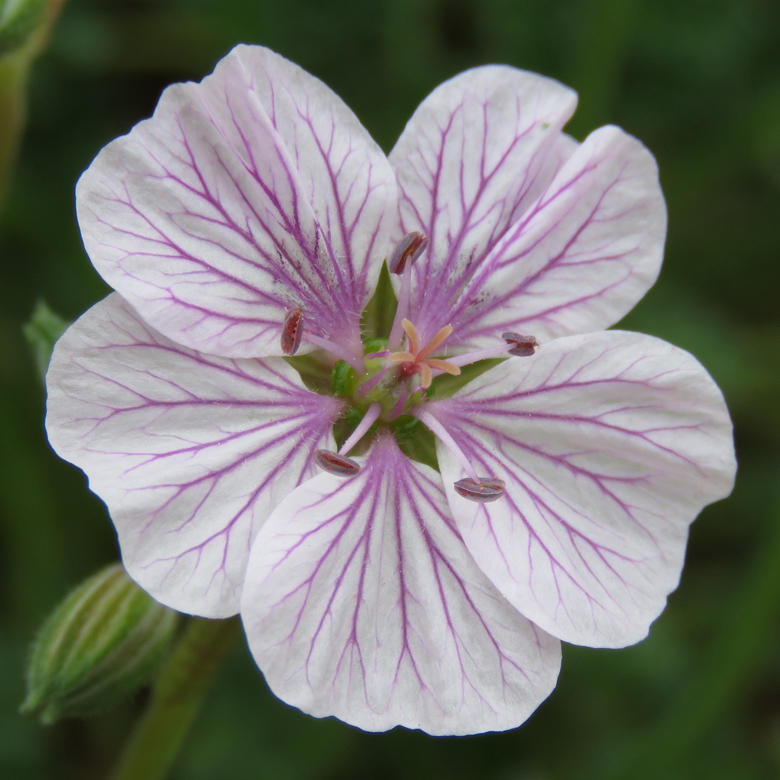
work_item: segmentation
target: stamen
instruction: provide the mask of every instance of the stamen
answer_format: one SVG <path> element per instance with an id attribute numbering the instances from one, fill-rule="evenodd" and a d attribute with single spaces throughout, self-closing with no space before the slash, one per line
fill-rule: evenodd
<path id="1" fill-rule="evenodd" d="M 349 350 L 325 338 L 317 336 L 306 331 L 302 337 L 307 341 L 322 348 L 336 357 L 345 361 L 351 365 L 359 376 L 366 372 L 365 364 L 362 358 Z"/>
<path id="2" fill-rule="evenodd" d="M 402 283 L 395 316 L 388 340 L 388 348 L 391 350 L 397 350 L 400 346 L 403 338 L 402 331 L 402 323 L 406 318 L 409 311 L 411 292 L 411 284 L 412 264 L 408 263 L 402 277 Z"/>
<path id="3" fill-rule="evenodd" d="M 387 358 L 388 362 L 397 362 L 401 363 L 406 362 L 415 362 L 415 355 L 410 352 L 395 352 L 390 354 L 389 354 Z"/>
<path id="4" fill-rule="evenodd" d="M 534 336 L 525 336 L 512 332 L 504 332 L 501 337 L 512 347 L 507 351 L 514 356 L 534 356 L 536 349 L 540 346 Z"/>
<path id="5" fill-rule="evenodd" d="M 344 478 L 353 476 L 359 473 L 361 469 L 360 465 L 351 459 L 336 453 L 323 449 L 319 449 L 314 452 L 314 459 L 317 465 L 326 472 L 335 476 Z"/>
<path id="6" fill-rule="evenodd" d="M 430 387 L 433 377 L 430 366 L 426 362 L 416 363 L 417 370 L 420 375 L 422 387 L 426 389 Z"/>
<path id="7" fill-rule="evenodd" d="M 428 427 L 453 454 L 470 477 L 476 482 L 480 482 L 473 467 L 459 446 L 439 420 L 429 411 L 419 406 L 411 410 L 411 414 L 416 417 Z"/>
<path id="8" fill-rule="evenodd" d="M 432 354 L 453 332 L 453 328 L 450 324 L 440 329 L 419 353 L 415 350 L 418 361 L 424 360 L 427 356 Z"/>
<path id="9" fill-rule="evenodd" d="M 430 240 L 419 232 L 411 232 L 403 237 L 394 250 L 388 263 L 388 270 L 392 273 L 398 275 L 402 274 L 405 270 L 407 264 L 411 265 L 419 258 L 426 248 Z"/>
<path id="10" fill-rule="evenodd" d="M 419 335 L 414 325 L 407 319 L 405 317 L 402 321 L 402 327 L 406 334 L 409 340 L 409 350 L 414 356 L 418 356 L 420 345 L 420 340 Z"/>
<path id="11" fill-rule="evenodd" d="M 503 345 L 484 349 L 447 358 L 447 362 L 456 366 L 465 366 L 481 360 L 505 356 L 512 347 L 507 344 Z"/>
<path id="12" fill-rule="evenodd" d="M 435 369 L 440 372 L 444 372 L 454 376 L 457 376 L 461 374 L 461 369 L 448 360 L 444 360 L 428 358 L 425 362 L 433 369 Z"/>
<path id="13" fill-rule="evenodd" d="M 534 336 L 525 336 L 515 333 L 508 332 L 502 334 L 505 344 L 454 356 L 447 358 L 446 362 L 452 366 L 465 366 L 479 361 L 508 355 L 515 356 L 532 356 L 539 345 Z M 436 369 L 435 376 L 448 369 L 434 365 L 434 361 L 426 361 Z"/>
<path id="14" fill-rule="evenodd" d="M 487 503 L 495 501 L 502 497 L 505 491 L 505 483 L 499 479 L 486 477 L 475 480 L 468 478 L 462 479 L 454 483 L 454 490 L 461 496 L 469 500 L 479 503 Z"/>
<path id="15" fill-rule="evenodd" d="M 281 336 L 281 346 L 282 350 L 285 355 L 294 355 L 299 348 L 302 339 L 305 316 L 301 307 L 297 306 L 288 311 L 284 319 Z"/>
<path id="16" fill-rule="evenodd" d="M 402 274 L 401 288 L 396 312 L 388 340 L 388 348 L 392 351 L 396 351 L 400 346 L 402 338 L 402 321 L 408 316 L 411 296 L 411 288 L 412 266 L 428 246 L 429 239 L 419 232 L 413 232 L 406 235 L 399 243 L 392 254 L 388 264 L 388 268 L 390 272 L 397 275 Z"/>
<path id="17" fill-rule="evenodd" d="M 382 408 L 380 404 L 375 402 L 369 407 L 361 421 L 353 432 L 344 443 L 337 453 L 340 455 L 346 455 L 361 439 L 376 421 L 382 412 Z"/>

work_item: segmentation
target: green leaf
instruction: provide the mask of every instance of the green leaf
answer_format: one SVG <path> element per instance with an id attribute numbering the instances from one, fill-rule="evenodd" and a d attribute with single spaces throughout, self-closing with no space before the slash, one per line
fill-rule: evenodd
<path id="1" fill-rule="evenodd" d="M 51 355 L 56 342 L 70 324 L 51 310 L 45 302 L 41 300 L 37 304 L 30 320 L 22 329 L 33 353 L 37 369 L 42 379 L 45 379 Z"/>

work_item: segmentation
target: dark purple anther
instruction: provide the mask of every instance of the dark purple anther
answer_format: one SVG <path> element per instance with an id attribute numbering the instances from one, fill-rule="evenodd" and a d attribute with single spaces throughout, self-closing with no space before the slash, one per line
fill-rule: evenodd
<path id="1" fill-rule="evenodd" d="M 419 232 L 411 232 L 403 237 L 396 247 L 391 256 L 388 264 L 389 272 L 398 275 L 402 274 L 408 262 L 414 263 L 420 256 L 426 248 L 430 240 Z"/>
<path id="2" fill-rule="evenodd" d="M 455 491 L 461 496 L 469 500 L 480 503 L 487 503 L 495 501 L 503 496 L 505 484 L 502 480 L 494 478 L 481 478 L 477 481 L 469 478 L 464 478 L 454 483 Z"/>
<path id="3" fill-rule="evenodd" d="M 539 345 L 535 337 L 531 336 L 525 336 L 512 332 L 506 332 L 502 334 L 502 338 L 510 344 L 514 345 L 512 349 L 508 350 L 509 354 L 515 356 L 530 356 L 534 354 Z"/>
<path id="4" fill-rule="evenodd" d="M 305 316 L 303 311 L 300 307 L 296 307 L 287 312 L 283 324 L 281 336 L 281 346 L 282 350 L 285 355 L 294 355 L 297 351 L 300 345 L 302 339 Z"/>
<path id="5" fill-rule="evenodd" d="M 361 469 L 360 465 L 353 460 L 337 453 L 322 449 L 317 449 L 314 454 L 314 460 L 318 466 L 328 473 L 340 477 L 350 477 L 359 473 Z"/>

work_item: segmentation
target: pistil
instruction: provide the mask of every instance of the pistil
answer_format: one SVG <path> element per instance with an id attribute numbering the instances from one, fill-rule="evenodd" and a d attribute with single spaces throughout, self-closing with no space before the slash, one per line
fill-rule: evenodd
<path id="1" fill-rule="evenodd" d="M 410 377 L 417 373 L 420 374 L 422 387 L 426 389 L 431 385 L 434 370 L 458 376 L 461 372 L 459 368 L 448 361 L 429 357 L 454 331 L 451 325 L 446 326 L 439 330 L 425 346 L 421 347 L 419 335 L 415 327 L 408 319 L 404 319 L 401 324 L 408 338 L 408 351 L 393 352 L 387 357 L 388 362 L 400 363 L 399 377 L 403 379 Z"/>

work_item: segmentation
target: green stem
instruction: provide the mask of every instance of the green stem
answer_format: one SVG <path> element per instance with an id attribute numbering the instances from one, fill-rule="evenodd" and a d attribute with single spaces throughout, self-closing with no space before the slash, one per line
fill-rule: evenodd
<path id="1" fill-rule="evenodd" d="M 187 627 L 176 648 L 156 679 L 150 704 L 130 738 L 112 776 L 112 780 L 162 780 L 170 770 L 185 737 L 201 706 L 207 690 L 221 663 L 233 646 L 241 631 L 239 619 L 211 620 L 193 618 Z"/>

